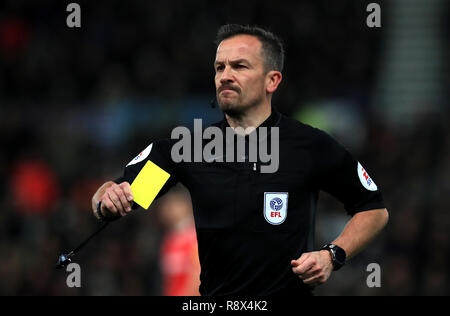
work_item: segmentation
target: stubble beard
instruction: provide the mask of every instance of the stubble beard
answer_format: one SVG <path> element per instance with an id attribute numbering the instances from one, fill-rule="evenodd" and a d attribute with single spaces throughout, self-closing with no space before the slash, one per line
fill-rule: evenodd
<path id="1" fill-rule="evenodd" d="M 244 105 L 238 97 L 236 100 L 232 100 L 222 101 L 218 97 L 217 100 L 219 107 L 222 111 L 225 114 L 231 118 L 238 119 L 242 118 L 245 115 L 249 109 L 255 106 L 259 103 L 260 100 L 254 100 L 254 101 Z"/>
<path id="2" fill-rule="evenodd" d="M 242 114 L 244 106 L 241 106 L 241 101 L 239 97 L 232 99 L 233 100 L 228 99 L 224 101 L 219 97 L 219 94 L 217 97 L 217 102 L 219 106 L 223 113 L 231 117 L 240 117 Z"/>
<path id="3" fill-rule="evenodd" d="M 238 104 L 229 102 L 220 102 L 219 100 L 219 106 L 223 113 L 233 118 L 237 118 L 241 117 L 244 112 L 244 108 L 242 107 Z"/>

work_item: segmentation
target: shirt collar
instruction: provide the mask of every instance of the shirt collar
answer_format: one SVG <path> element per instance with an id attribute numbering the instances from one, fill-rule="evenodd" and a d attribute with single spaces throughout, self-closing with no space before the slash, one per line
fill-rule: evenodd
<path id="1" fill-rule="evenodd" d="M 260 124 L 257 128 L 262 127 L 273 127 L 278 126 L 279 123 L 281 119 L 281 115 L 272 105 L 271 110 L 271 114 L 264 122 Z M 230 126 L 224 115 L 224 118 L 221 125 L 222 129 L 224 129 Z"/>

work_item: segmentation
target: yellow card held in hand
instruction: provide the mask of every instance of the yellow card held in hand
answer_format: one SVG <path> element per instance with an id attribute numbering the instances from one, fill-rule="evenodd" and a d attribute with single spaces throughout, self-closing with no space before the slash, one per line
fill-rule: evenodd
<path id="1" fill-rule="evenodd" d="M 151 204 L 164 185 L 170 177 L 168 173 L 152 162 L 148 160 L 135 179 L 131 185 L 132 194 L 136 203 L 145 209 L 147 209 Z"/>

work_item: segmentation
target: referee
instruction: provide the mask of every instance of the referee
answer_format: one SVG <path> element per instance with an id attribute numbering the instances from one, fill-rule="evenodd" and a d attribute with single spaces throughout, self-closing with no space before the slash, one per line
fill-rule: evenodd
<path id="1" fill-rule="evenodd" d="M 256 162 L 250 161 L 248 156 L 240 162 L 223 162 L 221 158 L 211 162 L 174 162 L 170 153 L 175 140 L 169 139 L 154 142 L 126 166 L 122 176 L 101 186 L 92 198 L 92 208 L 95 216 L 104 221 L 114 220 L 127 215 L 133 209 L 133 199 L 130 184 L 149 159 L 170 174 L 170 178 L 158 195 L 163 195 L 179 181 L 189 189 L 192 199 L 197 236 L 201 273 L 200 294 L 205 295 L 311 295 L 314 287 L 326 282 L 332 272 L 341 268 L 347 260 L 363 249 L 386 226 L 388 215 L 380 191 L 361 164 L 341 145 L 325 133 L 280 114 L 271 106 L 271 99 L 282 79 L 284 51 L 281 41 L 275 34 L 260 28 L 233 24 L 221 26 L 217 34 L 217 52 L 214 64 L 217 103 L 224 114 L 224 120 L 213 125 L 222 130 L 255 127 L 258 143 L 272 139 L 260 135 L 260 127 L 279 128 L 279 163 L 277 171 L 272 173 L 259 172 L 265 163 L 258 158 Z M 342 203 L 351 218 L 337 239 L 318 249 L 314 247 L 314 223 L 318 194 L 323 189 Z M 249 135 L 245 135 L 245 145 L 249 147 Z"/>

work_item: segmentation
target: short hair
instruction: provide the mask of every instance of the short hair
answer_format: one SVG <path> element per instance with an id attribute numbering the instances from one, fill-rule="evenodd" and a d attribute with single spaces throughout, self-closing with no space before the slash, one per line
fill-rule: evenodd
<path id="1" fill-rule="evenodd" d="M 249 35 L 257 37 L 262 44 L 261 54 L 265 60 L 265 70 L 268 71 L 273 70 L 282 71 L 284 66 L 284 46 L 281 39 L 273 33 L 267 30 L 257 26 L 242 25 L 236 24 L 227 24 L 219 27 L 216 37 L 215 43 L 217 47 L 223 40 L 240 35 Z"/>

